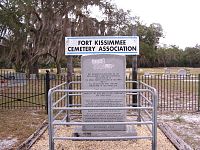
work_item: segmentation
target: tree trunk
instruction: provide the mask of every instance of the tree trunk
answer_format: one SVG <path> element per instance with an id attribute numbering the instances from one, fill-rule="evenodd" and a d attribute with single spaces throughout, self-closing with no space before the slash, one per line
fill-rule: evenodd
<path id="1" fill-rule="evenodd" d="M 72 63 L 73 64 L 72 60 L 72 56 L 68 55 L 70 56 L 67 56 L 67 81 L 69 84 L 72 80 L 73 67 Z M 66 31 L 66 35 L 70 37 L 71 35 L 72 37 L 72 32 L 73 32 L 72 28 L 73 24 L 72 25 L 69 19 L 68 19 L 66 23 L 66 28 L 67 26 Z M 72 88 L 70 87 L 69 87 L 70 89 Z"/>
<path id="2" fill-rule="evenodd" d="M 17 63 L 15 64 L 14 65 L 15 71 L 18 72 L 23 72 L 24 74 L 25 71 L 23 67 L 22 69 L 22 64 L 21 63 Z"/>
<path id="3" fill-rule="evenodd" d="M 60 74 L 61 72 L 61 64 L 58 62 L 56 62 L 57 74 Z"/>
<path id="4" fill-rule="evenodd" d="M 69 84 L 72 80 L 73 67 L 72 62 L 72 56 L 67 56 L 67 81 Z"/>
<path id="5" fill-rule="evenodd" d="M 38 61 L 37 61 L 33 63 L 29 63 L 28 66 L 28 75 L 32 74 L 36 74 L 37 77 L 39 77 L 39 70 Z"/>

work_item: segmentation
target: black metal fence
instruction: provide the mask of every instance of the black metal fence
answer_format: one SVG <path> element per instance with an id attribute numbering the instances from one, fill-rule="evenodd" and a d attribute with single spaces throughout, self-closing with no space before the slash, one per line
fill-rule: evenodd
<path id="1" fill-rule="evenodd" d="M 25 73 L 18 73 L 3 71 L 1 71 L 0 76 L 0 108 L 9 108 L 11 109 L 27 107 L 36 108 L 45 108 L 45 104 L 43 101 L 44 90 L 45 86 L 44 82 L 45 76 L 41 74 L 36 80 L 36 76 L 32 76 L 32 78 L 27 78 Z"/>
<path id="2" fill-rule="evenodd" d="M 42 109 L 46 109 L 47 103 L 47 97 L 48 89 L 53 87 L 66 81 L 66 80 L 65 76 L 58 75 L 46 73 L 47 74 L 40 74 L 38 77 L 36 74 L 32 74 L 28 77 L 25 73 L 20 73 L 5 71 L 0 71 L 0 109 L 12 109 L 21 108 Z"/>
<path id="3" fill-rule="evenodd" d="M 12 109 L 21 108 L 42 109 L 46 109 L 47 103 L 47 91 L 51 88 L 59 84 L 67 81 L 66 75 L 61 75 L 49 74 L 49 71 L 45 74 L 41 74 L 37 76 L 33 74 L 28 77 L 23 73 L 14 73 L 6 71 L 0 71 L 0 109 Z M 163 111 L 180 110 L 185 110 L 200 111 L 200 75 L 189 75 L 185 76 L 173 75 L 156 75 L 142 76 L 142 75 L 138 77 L 138 81 L 142 81 L 153 87 L 157 89 L 159 98 L 158 103 L 158 109 Z M 74 96 L 71 100 L 72 104 L 81 104 L 81 96 Z M 72 89 L 81 89 L 80 83 L 72 84 Z M 81 77 L 78 76 L 73 77 L 73 81 L 81 81 Z M 128 96 L 127 99 L 128 104 L 132 102 L 132 97 Z M 127 88 L 132 88 L 132 84 L 127 82 Z M 126 80 L 131 81 L 131 77 L 127 77 Z M 59 95 L 56 96 L 59 97 Z"/>
<path id="4" fill-rule="evenodd" d="M 177 110 L 186 110 L 199 111 L 200 109 L 200 75 L 187 75 L 183 76 L 179 75 L 152 75 L 148 76 L 140 76 L 139 80 L 140 80 L 157 89 L 158 93 L 158 109 L 163 111 L 168 110 L 166 111 Z"/>

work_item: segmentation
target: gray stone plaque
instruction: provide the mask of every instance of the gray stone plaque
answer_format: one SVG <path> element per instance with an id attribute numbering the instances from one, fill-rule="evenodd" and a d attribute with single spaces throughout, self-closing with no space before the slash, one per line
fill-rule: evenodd
<path id="1" fill-rule="evenodd" d="M 115 55 L 90 55 L 86 56 L 82 56 L 81 62 L 82 66 L 81 68 L 82 76 L 82 90 L 106 90 L 125 89 L 125 69 L 126 65 L 125 56 Z M 125 92 L 83 92 L 82 95 L 82 107 L 116 107 L 125 106 Z M 83 116 L 83 122 L 121 122 L 126 121 L 126 110 L 82 110 Z M 122 131 L 126 130 L 126 125 L 84 125 L 82 128 L 83 131 Z"/>
<path id="2" fill-rule="evenodd" d="M 184 77 L 187 75 L 187 71 L 184 69 L 179 69 L 178 71 L 178 75 Z"/>

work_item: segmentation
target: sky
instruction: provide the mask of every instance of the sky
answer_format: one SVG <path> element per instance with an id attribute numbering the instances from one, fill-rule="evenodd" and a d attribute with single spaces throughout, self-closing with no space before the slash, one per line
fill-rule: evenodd
<path id="1" fill-rule="evenodd" d="M 165 38 L 161 39 L 160 40 L 161 45 L 165 44 L 170 45 L 174 45 L 179 46 L 179 48 L 185 49 L 185 47 L 193 47 L 197 44 L 199 44 L 200 46 L 200 0 L 114 0 L 113 3 L 117 4 L 117 7 L 126 10 L 128 9 L 132 11 L 132 15 L 140 17 L 140 19 L 143 23 L 148 25 L 152 23 L 159 23 L 162 25 L 163 31 Z"/>

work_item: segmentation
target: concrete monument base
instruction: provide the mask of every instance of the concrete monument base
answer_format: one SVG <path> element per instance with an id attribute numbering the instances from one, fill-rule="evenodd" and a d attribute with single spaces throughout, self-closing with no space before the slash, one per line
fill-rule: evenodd
<path id="1" fill-rule="evenodd" d="M 131 125 L 126 125 L 126 130 L 124 131 L 83 131 L 81 126 L 75 128 L 73 135 L 75 137 L 123 137 L 136 136 L 137 134 L 135 128 Z"/>

